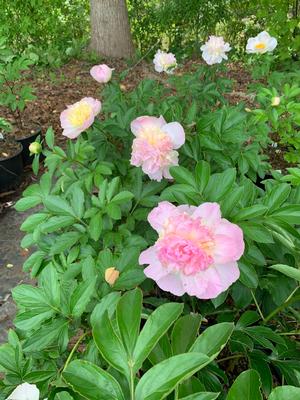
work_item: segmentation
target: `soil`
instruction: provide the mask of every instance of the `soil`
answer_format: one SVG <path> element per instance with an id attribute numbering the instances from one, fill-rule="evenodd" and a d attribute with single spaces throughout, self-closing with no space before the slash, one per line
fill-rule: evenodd
<path id="1" fill-rule="evenodd" d="M 2 161 L 11 157 L 19 153 L 21 149 L 21 144 L 15 141 L 12 137 L 8 136 L 3 140 L 0 140 L 0 161 Z"/>
<path id="2" fill-rule="evenodd" d="M 23 139 L 28 138 L 33 135 L 37 133 L 40 129 L 40 127 L 38 124 L 34 123 L 27 122 L 23 122 L 22 125 L 22 127 L 15 125 L 10 135 L 16 138 L 17 139 Z"/>

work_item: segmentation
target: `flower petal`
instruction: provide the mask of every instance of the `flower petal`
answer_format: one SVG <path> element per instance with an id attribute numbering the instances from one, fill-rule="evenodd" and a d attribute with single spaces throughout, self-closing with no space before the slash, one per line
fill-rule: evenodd
<path id="1" fill-rule="evenodd" d="M 171 139 L 174 145 L 174 149 L 177 149 L 182 146 L 185 142 L 185 133 L 183 128 L 181 124 L 177 122 L 172 122 L 167 124 L 162 127 L 163 132 L 167 133 L 168 135 Z"/>
<path id="2" fill-rule="evenodd" d="M 131 130 L 133 134 L 137 136 L 139 133 L 146 129 L 156 128 L 160 128 L 167 123 L 161 115 L 159 118 L 151 116 L 140 116 L 131 122 Z"/>
<path id="3" fill-rule="evenodd" d="M 157 207 L 156 207 L 149 213 L 148 217 L 148 221 L 153 228 L 154 229 L 159 233 L 163 230 L 164 225 L 169 217 L 175 212 L 176 212 L 176 206 L 167 201 L 164 201 L 159 203 Z"/>

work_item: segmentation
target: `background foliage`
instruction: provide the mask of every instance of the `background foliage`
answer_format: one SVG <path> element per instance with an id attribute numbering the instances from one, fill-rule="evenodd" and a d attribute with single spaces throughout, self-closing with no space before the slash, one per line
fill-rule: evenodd
<path id="1" fill-rule="evenodd" d="M 211 34 L 222 34 L 238 51 L 243 49 L 247 38 L 265 29 L 278 38 L 282 45 L 279 51 L 279 55 L 282 60 L 296 56 L 300 48 L 299 15 L 299 0 L 247 0 L 240 2 L 237 9 L 235 0 L 168 0 L 127 0 L 129 14 L 132 31 L 136 46 L 140 53 L 144 54 L 166 35 L 170 41 L 170 49 L 178 55 L 184 56 L 199 52 L 199 45 Z M 67 56 L 79 55 L 82 48 L 87 42 L 89 37 L 89 0 L 20 0 L 12 1 L 0 0 L 0 35 L 7 38 L 9 45 L 17 52 L 28 51 L 36 61 L 45 64 L 55 64 Z"/>

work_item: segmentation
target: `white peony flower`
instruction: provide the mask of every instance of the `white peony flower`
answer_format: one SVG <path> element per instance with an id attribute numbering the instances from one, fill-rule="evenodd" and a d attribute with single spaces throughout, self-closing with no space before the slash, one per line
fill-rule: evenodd
<path id="1" fill-rule="evenodd" d="M 163 51 L 159 50 L 158 50 L 153 60 L 155 70 L 158 72 L 165 72 L 169 74 L 172 74 L 175 68 L 177 67 L 177 63 L 175 55 L 172 53 L 167 53 Z"/>
<path id="2" fill-rule="evenodd" d="M 221 63 L 223 59 L 227 60 L 228 58 L 226 54 L 226 52 L 230 51 L 231 49 L 229 43 L 225 43 L 223 37 L 214 36 L 210 36 L 208 41 L 203 45 L 200 48 L 202 52 L 202 57 L 206 62 L 208 65 L 212 65 L 217 63 Z"/>
<path id="3" fill-rule="evenodd" d="M 246 47 L 246 52 L 249 53 L 263 54 L 267 52 L 271 52 L 275 49 L 277 45 L 277 41 L 276 38 L 270 36 L 268 32 L 264 31 L 260 33 L 255 37 L 252 37 L 248 39 Z"/>
<path id="4" fill-rule="evenodd" d="M 24 383 L 16 387 L 16 388 L 6 400 L 39 400 L 39 394 L 40 394 L 39 390 L 36 385 L 32 384 Z"/>

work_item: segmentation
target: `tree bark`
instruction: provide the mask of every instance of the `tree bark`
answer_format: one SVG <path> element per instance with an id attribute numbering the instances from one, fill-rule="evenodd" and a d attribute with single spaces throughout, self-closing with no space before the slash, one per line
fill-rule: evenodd
<path id="1" fill-rule="evenodd" d="M 126 2 L 125 0 L 90 0 L 91 10 L 91 39 L 90 48 L 100 55 L 117 58 L 130 58 L 134 53 L 134 49 L 131 35 Z"/>

